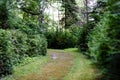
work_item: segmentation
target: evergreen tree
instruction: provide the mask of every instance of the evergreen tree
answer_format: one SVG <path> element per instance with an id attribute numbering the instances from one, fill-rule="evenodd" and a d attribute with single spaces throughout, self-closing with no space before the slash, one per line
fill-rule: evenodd
<path id="1" fill-rule="evenodd" d="M 77 12 L 77 8 L 78 8 L 75 0 L 62 0 L 62 5 L 64 12 L 64 16 L 60 21 L 61 24 L 64 25 L 65 28 L 67 28 L 78 21 L 78 18 L 76 12 Z"/>

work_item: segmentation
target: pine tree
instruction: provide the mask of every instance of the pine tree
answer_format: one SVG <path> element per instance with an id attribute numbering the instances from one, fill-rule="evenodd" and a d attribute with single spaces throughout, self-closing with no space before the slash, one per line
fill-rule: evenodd
<path id="1" fill-rule="evenodd" d="M 73 24 L 77 21 L 78 21 L 78 18 L 76 13 L 77 11 L 77 5 L 75 0 L 62 0 L 62 6 L 64 10 L 64 14 L 65 16 L 60 20 L 61 24 L 63 24 L 65 28 L 67 28 Z"/>

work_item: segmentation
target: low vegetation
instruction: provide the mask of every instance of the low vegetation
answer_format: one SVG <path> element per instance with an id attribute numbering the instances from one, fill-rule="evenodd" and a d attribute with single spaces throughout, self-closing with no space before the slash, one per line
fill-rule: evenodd
<path id="1" fill-rule="evenodd" d="M 0 47 L 0 76 L 3 76 L 8 74 L 12 74 L 13 72 L 13 66 L 19 63 L 21 63 L 24 58 L 28 56 L 31 57 L 42 55 L 46 55 L 47 51 L 46 52 L 47 48 L 47 43 L 45 38 L 39 35 L 31 35 L 30 37 L 26 36 L 28 35 L 24 33 L 18 30 L 19 31 L 15 30 L 2 30 L 1 28 L 0 33 L 0 44 L 1 42 Z"/>
<path id="2" fill-rule="evenodd" d="M 25 76 L 27 76 L 31 74 L 36 74 L 37 73 L 38 74 L 42 71 L 40 70 L 42 66 L 50 61 L 50 57 L 48 56 L 43 56 L 45 57 L 41 56 L 36 57 L 30 58 L 32 57 L 27 57 L 20 63 L 22 64 L 18 64 L 18 65 L 13 67 L 13 69 L 14 73 L 11 75 L 7 76 L 4 78 L 2 79 L 5 80 L 24 80 Z"/>
<path id="3" fill-rule="evenodd" d="M 48 31 L 45 35 L 47 39 L 48 43 L 48 48 L 59 49 L 63 49 L 68 48 L 72 47 L 71 48 L 76 46 L 77 44 L 77 40 L 78 38 L 72 34 L 69 30 L 60 31 L 60 29 L 58 32 L 53 30 L 48 30 Z"/>

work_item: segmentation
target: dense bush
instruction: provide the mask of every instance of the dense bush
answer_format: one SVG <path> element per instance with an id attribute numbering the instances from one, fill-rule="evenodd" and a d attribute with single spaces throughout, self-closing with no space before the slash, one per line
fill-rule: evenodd
<path id="1" fill-rule="evenodd" d="M 0 33 L 0 76 L 5 75 L 12 73 L 12 69 L 13 65 L 17 64 L 15 63 L 20 63 L 24 57 L 29 56 L 45 55 L 46 55 L 47 42 L 45 38 L 43 37 L 45 36 L 39 35 L 33 35 L 29 36 L 26 34 L 18 30 L 2 30 L 1 28 Z"/>
<path id="2" fill-rule="evenodd" d="M 75 47 L 75 46 L 77 43 L 77 37 L 73 35 L 73 34 L 66 30 L 64 31 L 58 31 L 58 32 L 50 30 L 51 31 L 49 31 L 45 34 L 47 38 L 48 42 L 48 48 L 62 49 L 71 47 Z"/>
<path id="3" fill-rule="evenodd" d="M 95 26 L 93 22 L 88 22 L 90 23 L 84 24 L 80 30 L 80 32 L 78 36 L 79 39 L 78 40 L 79 50 L 83 52 L 87 51 L 88 49 L 88 44 L 87 46 L 88 41 L 87 37 L 91 31 L 94 27 Z"/>
<path id="4" fill-rule="evenodd" d="M 89 48 L 89 50 L 90 54 L 88 54 L 94 58 L 94 61 L 98 62 L 103 68 L 105 68 L 108 75 L 106 79 L 105 77 L 104 80 L 120 80 L 120 79 L 119 75 L 120 76 L 119 72 L 120 74 L 120 70 L 118 66 L 119 64 L 120 66 L 119 58 L 120 58 L 119 54 L 120 55 L 120 27 L 119 23 L 120 25 L 120 15 L 119 11 L 120 13 L 119 7 L 120 9 L 120 1 L 118 0 L 114 1 L 116 0 L 109 0 L 107 6 L 108 4 L 107 10 L 104 14 L 103 18 L 100 21 L 94 29 L 92 33 L 90 35 L 88 44 Z"/>
<path id="5" fill-rule="evenodd" d="M 108 65 L 107 68 L 107 73 L 105 78 L 104 76 L 105 79 L 103 80 L 109 80 L 107 79 L 112 80 L 120 80 L 120 68 L 119 70 L 120 66 L 120 61 L 119 63 L 120 59 L 120 53 L 116 53 L 118 54 L 113 54 L 109 56 L 109 63 L 106 65 Z"/>
<path id="6" fill-rule="evenodd" d="M 39 36 L 41 35 L 33 35 L 28 37 L 30 38 L 26 41 L 29 43 L 27 43 L 29 46 L 29 48 L 27 52 L 27 55 L 31 56 L 42 55 L 46 55 L 47 51 L 47 41 L 43 35 Z"/>
<path id="7" fill-rule="evenodd" d="M 10 39 L 11 34 L 7 31 L 1 30 L 0 31 L 0 77 L 4 74 L 5 75 L 13 73 L 12 72 L 12 66 L 11 55 L 15 54 L 13 53 L 14 51 L 12 43 L 9 41 Z"/>
<path id="8" fill-rule="evenodd" d="M 97 63 L 97 61 L 104 63 L 103 62 L 105 58 L 108 54 L 109 46 L 108 47 L 109 43 L 109 39 L 107 35 L 108 33 L 108 26 L 106 26 L 106 22 L 105 19 L 102 19 L 100 23 L 95 27 L 93 31 L 89 36 L 89 40 L 88 44 L 90 53 L 89 55 L 94 58 L 94 59 Z"/>

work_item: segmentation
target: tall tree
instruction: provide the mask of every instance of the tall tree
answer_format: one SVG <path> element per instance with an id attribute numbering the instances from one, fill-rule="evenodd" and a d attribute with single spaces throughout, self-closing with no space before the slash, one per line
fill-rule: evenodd
<path id="1" fill-rule="evenodd" d="M 60 20 L 61 24 L 63 24 L 65 28 L 67 28 L 77 21 L 78 21 L 77 14 L 76 15 L 77 9 L 77 5 L 75 0 L 62 0 L 62 5 L 64 12 L 64 17 Z"/>
<path id="2" fill-rule="evenodd" d="M 26 14 L 31 17 L 37 17 L 35 16 L 39 17 L 35 19 L 37 19 L 38 26 L 37 29 L 38 29 L 40 33 L 44 30 L 44 24 L 43 26 L 44 22 L 44 10 L 46 5 L 45 4 L 46 0 L 33 0 L 35 1 L 31 0 L 29 1 L 25 0 L 21 0 L 23 1 L 19 1 L 20 9 Z"/>

